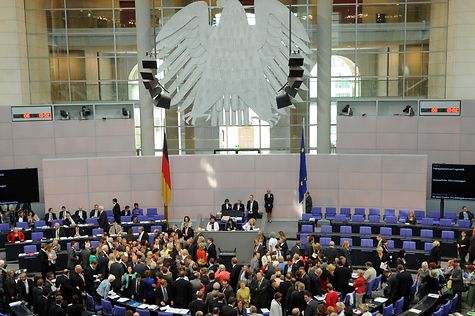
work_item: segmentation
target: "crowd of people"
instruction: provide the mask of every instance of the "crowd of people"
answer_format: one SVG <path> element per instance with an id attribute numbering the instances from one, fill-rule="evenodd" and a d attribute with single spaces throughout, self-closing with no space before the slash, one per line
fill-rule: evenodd
<path id="1" fill-rule="evenodd" d="M 16 281 L 15 273 L 1 262 L 0 278 L 3 310 L 10 302 L 21 300 L 38 315 L 79 315 L 85 308 L 85 299 L 89 295 L 97 302 L 108 297 L 111 290 L 124 296 L 143 303 L 189 309 L 191 315 L 238 316 L 259 313 L 268 308 L 271 316 L 294 315 L 340 316 L 353 314 L 353 308 L 344 303 L 347 294 L 354 292 L 354 303 L 363 315 L 370 315 L 367 304 L 366 287 L 371 281 L 380 277 L 384 295 L 389 305 L 404 297 L 404 310 L 408 309 L 413 296 L 421 299 L 429 293 L 437 293 L 447 298 L 460 293 L 468 288 L 468 303 L 471 307 L 475 302 L 475 268 L 458 259 L 449 260 L 447 269 L 440 269 L 440 258 L 431 258 L 422 264 L 414 280 L 405 267 L 405 251 L 391 256 L 388 250 L 386 241 L 378 234 L 374 259 L 365 263 L 365 268 L 354 271 L 351 260 L 351 249 L 347 241 L 338 248 L 332 240 L 328 247 L 322 247 L 310 234 L 305 244 L 298 240 L 289 248 L 285 232 L 267 234 L 258 230 L 252 258 L 232 258 L 230 265 L 225 265 L 218 256 L 213 238 L 205 238 L 200 227 L 195 227 L 187 215 L 181 225 L 172 225 L 166 230 L 147 233 L 142 226 L 137 234 L 123 234 L 119 218 L 122 214 L 139 215 L 132 210 L 113 207 L 114 219 L 112 223 L 100 221 L 104 213 L 104 207 L 96 205 L 89 214 L 81 209 L 72 216 L 65 208 L 57 215 L 50 209 L 45 215 L 45 221 L 59 217 L 80 222 L 88 217 L 97 217 L 100 226 L 105 228 L 103 237 L 94 248 L 88 239 L 81 245 L 73 240 L 67 254 L 67 269 L 58 273 L 56 268 L 57 254 L 62 249 L 56 237 L 51 243 L 43 243 L 38 256 L 41 263 L 41 272 L 30 279 L 23 272 Z M 473 237 L 467 243 L 468 237 L 463 234 L 459 246 L 460 253 L 464 259 L 468 252 L 462 244 L 470 248 Z M 469 269 L 469 281 L 464 281 L 462 268 Z M 462 303 L 459 299 L 456 307 L 459 311 Z M 114 206 L 119 204 L 114 198 Z"/>

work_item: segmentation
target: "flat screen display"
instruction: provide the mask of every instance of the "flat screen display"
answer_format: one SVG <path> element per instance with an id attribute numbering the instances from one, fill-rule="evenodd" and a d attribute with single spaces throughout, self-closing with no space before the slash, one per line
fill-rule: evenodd
<path id="1" fill-rule="evenodd" d="M 38 168 L 31 168 L 27 169 L 18 169 L 0 170 L 0 202 L 39 202 L 39 195 L 38 172 Z"/>
<path id="2" fill-rule="evenodd" d="M 447 199 L 470 200 L 475 200 L 475 165 L 447 164 L 434 163 L 432 166 L 432 186 L 431 195 L 433 199 Z"/>

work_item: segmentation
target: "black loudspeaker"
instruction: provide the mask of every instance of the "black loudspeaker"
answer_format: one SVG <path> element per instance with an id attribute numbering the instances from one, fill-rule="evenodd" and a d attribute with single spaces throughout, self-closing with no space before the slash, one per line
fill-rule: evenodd
<path id="1" fill-rule="evenodd" d="M 161 94 L 152 99 L 155 106 L 160 108 L 169 109 L 170 109 L 171 101 L 171 97 L 167 95 L 163 94 Z"/>
<path id="2" fill-rule="evenodd" d="M 288 64 L 290 67 L 303 66 L 304 60 L 304 58 L 298 53 L 292 53 L 289 58 L 289 62 Z"/>
<path id="3" fill-rule="evenodd" d="M 153 73 L 151 72 L 140 72 L 141 75 L 143 80 L 149 80 L 151 81 L 155 79 L 155 77 Z"/>
<path id="4" fill-rule="evenodd" d="M 282 93 L 284 94 L 279 94 L 276 98 L 277 104 L 277 108 L 279 109 L 284 108 L 288 106 L 292 105 L 292 103 L 290 99 L 290 96 L 286 93 Z"/>
<path id="5" fill-rule="evenodd" d="M 150 69 L 157 69 L 157 61 L 155 60 L 143 60 L 142 63 L 143 68 Z"/>
<path id="6" fill-rule="evenodd" d="M 303 77 L 304 71 L 302 67 L 298 66 L 294 67 L 289 67 L 289 75 L 288 77 L 290 78 Z"/>

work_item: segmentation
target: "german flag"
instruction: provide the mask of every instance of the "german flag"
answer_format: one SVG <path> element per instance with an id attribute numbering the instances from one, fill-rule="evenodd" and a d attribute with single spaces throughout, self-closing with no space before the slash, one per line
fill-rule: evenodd
<path id="1" fill-rule="evenodd" d="M 163 198 L 164 206 L 168 206 L 172 198 L 171 187 L 171 180 L 170 167 L 168 155 L 168 150 L 167 146 L 166 133 L 164 133 L 163 149 L 162 154 L 162 194 Z"/>

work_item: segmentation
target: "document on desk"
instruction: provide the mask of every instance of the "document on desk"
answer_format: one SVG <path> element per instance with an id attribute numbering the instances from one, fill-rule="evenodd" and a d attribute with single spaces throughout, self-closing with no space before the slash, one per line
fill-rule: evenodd
<path id="1" fill-rule="evenodd" d="M 130 299 L 126 297 L 121 297 L 123 298 L 119 298 L 117 301 L 121 303 L 123 303 L 129 301 Z"/>
<path id="2" fill-rule="evenodd" d="M 376 302 L 381 303 L 385 303 L 387 300 L 387 298 L 382 297 L 378 297 L 373 300 Z"/>
<path id="3" fill-rule="evenodd" d="M 261 311 L 263 314 L 271 312 L 268 310 L 270 309 L 265 308 L 261 308 Z"/>
<path id="4" fill-rule="evenodd" d="M 417 313 L 415 314 L 420 314 L 422 311 L 418 309 L 413 308 L 408 310 L 410 311 L 408 312 Z"/>
<path id="5" fill-rule="evenodd" d="M 146 309 L 150 306 L 147 304 L 140 304 L 140 305 L 136 307 L 139 309 Z"/>
<path id="6" fill-rule="evenodd" d="M 440 296 L 438 294 L 430 293 L 429 292 L 428 297 L 429 297 L 438 299 Z"/>

